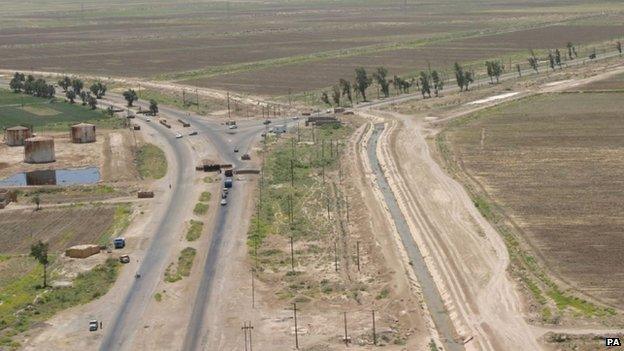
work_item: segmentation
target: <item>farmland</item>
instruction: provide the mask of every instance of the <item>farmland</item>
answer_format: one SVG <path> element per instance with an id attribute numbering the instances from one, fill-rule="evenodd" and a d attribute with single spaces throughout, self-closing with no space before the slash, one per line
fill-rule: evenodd
<path id="1" fill-rule="evenodd" d="M 4 128 L 22 124 L 31 125 L 36 129 L 40 127 L 48 129 L 60 129 L 65 130 L 70 125 L 81 122 L 91 122 L 100 125 L 113 127 L 117 125 L 116 120 L 107 116 L 99 110 L 94 111 L 78 104 L 74 105 L 56 100 L 47 99 L 29 96 L 24 94 L 17 94 L 5 89 L 0 89 L 0 128 Z"/>
<path id="2" fill-rule="evenodd" d="M 570 310 L 590 316 L 611 314 L 612 310 L 603 310 L 586 302 L 587 297 L 618 308 L 624 306 L 621 292 L 624 287 L 619 249 L 614 243 L 622 240 L 621 228 L 624 220 L 619 209 L 622 205 L 621 168 L 617 166 L 624 158 L 624 122 L 620 112 L 624 106 L 621 91 L 604 92 L 546 94 L 515 101 L 482 111 L 454 122 L 438 139 L 443 151 L 448 149 L 452 165 L 467 175 L 475 204 L 486 218 L 496 223 L 507 242 L 512 255 L 523 262 L 525 267 L 534 272 L 534 277 L 521 275 L 532 295 L 543 305 L 543 318 L 548 321 L 552 316 Z M 527 243 L 527 252 L 520 251 L 511 234 L 517 231 L 522 246 Z M 537 264 L 542 264 L 553 274 L 554 282 L 543 274 Z M 574 298 L 575 292 L 581 292 L 584 297 L 579 299 Z"/>
<path id="3" fill-rule="evenodd" d="M 279 2 L 275 1 L 215 2 L 182 3 L 170 0 L 159 1 L 159 6 L 148 6 L 136 0 L 114 5 L 89 0 L 48 4 L 45 12 L 39 11 L 38 2 L 2 4 L 9 16 L 0 15 L 0 68 L 28 70 L 34 68 L 42 70 L 162 79 L 260 94 L 280 95 L 325 87 L 341 76 L 351 77 L 354 66 L 374 67 L 388 65 L 392 73 L 406 73 L 423 68 L 430 62 L 445 68 L 455 61 L 465 62 L 540 49 L 563 47 L 568 40 L 581 44 L 609 40 L 624 35 L 621 16 L 624 5 L 611 2 L 588 4 L 578 0 L 559 2 L 546 6 L 537 1 L 521 2 L 468 1 L 450 0 L 423 4 L 407 2 L 379 0 L 330 2 L 324 0 Z"/>

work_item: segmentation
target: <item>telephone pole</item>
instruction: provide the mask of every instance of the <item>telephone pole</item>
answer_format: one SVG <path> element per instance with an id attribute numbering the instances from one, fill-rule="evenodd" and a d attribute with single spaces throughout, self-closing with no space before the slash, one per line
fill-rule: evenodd
<path id="1" fill-rule="evenodd" d="M 375 320 L 375 311 L 373 308 L 372 313 L 372 319 L 373 335 L 373 339 L 374 345 L 377 345 L 376 329 Z"/>
<path id="2" fill-rule="evenodd" d="M 252 327 L 251 321 L 247 322 L 244 322 L 244 326 L 241 328 L 244 332 L 244 337 L 245 343 L 244 350 L 247 351 L 253 351 L 252 346 L 252 337 L 251 332 L 253 329 L 253 325 Z M 247 347 L 249 344 L 249 348 Z"/>
<path id="3" fill-rule="evenodd" d="M 345 345 L 348 346 L 349 342 L 348 336 L 347 325 L 347 312 L 343 312 L 344 322 L 344 335 Z"/>
<path id="4" fill-rule="evenodd" d="M 356 242 L 357 262 L 357 267 L 359 273 L 360 271 L 360 241 L 358 241 Z"/>
<path id="5" fill-rule="evenodd" d="M 294 335 L 295 333 L 295 346 L 298 351 L 299 348 L 298 336 L 297 317 L 297 310 L 296 303 L 293 303 L 294 322 L 295 326 Z"/>
<path id="6" fill-rule="evenodd" d="M 252 267 L 251 270 L 251 287 L 252 305 L 252 309 L 255 308 L 255 276 L 254 278 L 255 272 L 255 268 Z"/>

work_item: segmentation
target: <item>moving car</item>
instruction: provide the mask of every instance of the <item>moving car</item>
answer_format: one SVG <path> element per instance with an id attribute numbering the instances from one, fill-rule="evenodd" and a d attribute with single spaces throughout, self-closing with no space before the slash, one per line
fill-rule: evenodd
<path id="1" fill-rule="evenodd" d="M 239 152 L 239 148 L 237 147 L 235 147 L 234 150 L 235 153 L 238 153 Z"/>
<path id="2" fill-rule="evenodd" d="M 147 122 L 151 122 L 151 119 L 150 118 L 146 118 L 145 121 Z"/>
<path id="3" fill-rule="evenodd" d="M 193 131 L 189 133 L 189 136 L 197 135 L 199 133 L 197 131 Z"/>
<path id="4" fill-rule="evenodd" d="M 263 124 L 267 125 L 271 123 L 272 122 L 268 119 L 264 121 Z"/>
<path id="5" fill-rule="evenodd" d="M 181 138 L 184 136 L 180 133 L 176 133 L 175 136 L 177 138 Z"/>
<path id="6" fill-rule="evenodd" d="M 227 127 L 230 129 L 237 129 L 237 125 L 236 124 L 232 124 Z"/>
<path id="7" fill-rule="evenodd" d="M 228 205 L 227 204 L 227 200 L 224 198 L 223 198 L 220 203 L 222 206 Z"/>

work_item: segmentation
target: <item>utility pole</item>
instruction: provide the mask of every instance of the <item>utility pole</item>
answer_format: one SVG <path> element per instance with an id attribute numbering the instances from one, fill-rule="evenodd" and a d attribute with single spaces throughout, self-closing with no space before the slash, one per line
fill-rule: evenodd
<path id="1" fill-rule="evenodd" d="M 251 270 L 251 284 L 252 292 L 251 290 L 252 302 L 252 309 L 255 308 L 255 276 L 254 278 L 255 272 L 255 268 L 252 267 Z"/>
<path id="2" fill-rule="evenodd" d="M 200 106 L 199 105 L 198 89 L 195 89 L 196 97 L 196 102 L 197 110 L 199 111 Z"/>
<path id="3" fill-rule="evenodd" d="M 345 345 L 348 346 L 349 342 L 348 336 L 347 325 L 347 313 L 345 312 L 343 312 L 344 322 L 344 335 Z"/>
<path id="4" fill-rule="evenodd" d="M 348 196 L 345 195 L 346 205 L 346 212 L 347 218 L 347 222 L 348 224 L 350 220 L 349 215 L 349 205 Z"/>
<path id="5" fill-rule="evenodd" d="M 291 263 L 291 271 L 294 272 L 294 241 L 292 232 L 291 231 L 290 239 Z"/>
<path id="6" fill-rule="evenodd" d="M 357 261 L 357 267 L 359 273 L 360 271 L 360 241 L 357 241 L 356 243 Z"/>
<path id="7" fill-rule="evenodd" d="M 338 272 L 338 263 L 337 246 L 337 242 L 334 242 L 334 255 L 335 271 Z"/>
<path id="8" fill-rule="evenodd" d="M 297 310 L 296 303 L 293 303 L 294 322 L 295 326 L 294 335 L 295 333 L 295 346 L 298 351 L 299 348 L 298 336 L 297 317 Z"/>
<path id="9" fill-rule="evenodd" d="M 372 313 L 372 319 L 373 335 L 373 339 L 374 345 L 377 345 L 376 329 L 375 320 L 375 311 L 373 308 Z"/>
<path id="10" fill-rule="evenodd" d="M 248 351 L 253 351 L 252 346 L 252 337 L 251 332 L 253 329 L 253 325 L 252 327 L 251 321 L 247 322 L 244 322 L 244 326 L 241 328 L 244 332 L 245 340 L 245 351 L 250 350 Z M 247 346 L 249 343 L 249 349 Z"/>

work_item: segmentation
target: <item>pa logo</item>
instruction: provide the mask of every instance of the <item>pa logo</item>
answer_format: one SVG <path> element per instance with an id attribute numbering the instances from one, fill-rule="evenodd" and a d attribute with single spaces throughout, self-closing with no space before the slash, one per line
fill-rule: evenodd
<path id="1" fill-rule="evenodd" d="M 622 346 L 622 343 L 619 337 L 608 337 L 606 338 L 605 339 L 605 345 L 608 347 Z"/>

